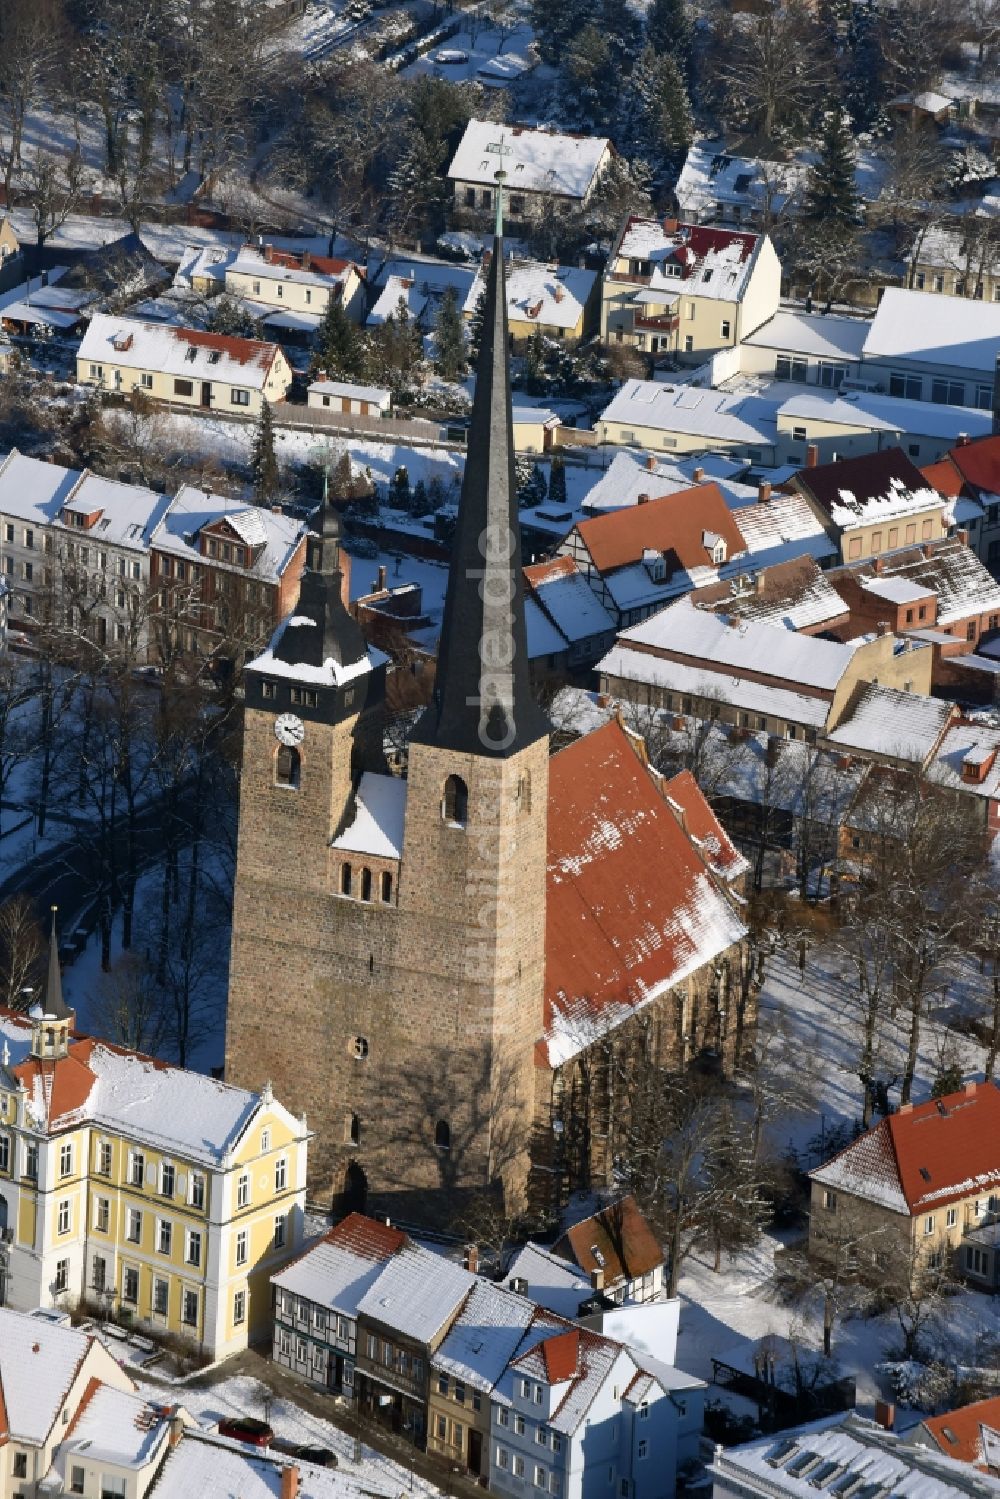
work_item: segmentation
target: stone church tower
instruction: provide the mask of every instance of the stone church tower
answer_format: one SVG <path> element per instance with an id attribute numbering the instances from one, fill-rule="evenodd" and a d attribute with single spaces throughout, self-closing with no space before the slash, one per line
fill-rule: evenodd
<path id="1" fill-rule="evenodd" d="M 536 1049 L 544 1024 L 548 724 L 530 692 L 515 489 L 502 240 L 491 260 L 466 464 L 433 698 L 414 731 L 405 780 L 384 773 L 378 733 L 386 660 L 367 646 L 344 606 L 337 520 L 329 506 L 310 546 L 298 610 L 246 672 L 246 714 L 226 1057 L 226 1079 L 251 1087 L 270 1080 L 285 1106 L 307 1114 L 316 1138 L 310 1153 L 311 1189 L 349 1206 L 369 1205 L 408 1218 L 442 1222 L 469 1194 L 501 1187 L 512 1204 L 523 1198 L 531 1146 Z"/>

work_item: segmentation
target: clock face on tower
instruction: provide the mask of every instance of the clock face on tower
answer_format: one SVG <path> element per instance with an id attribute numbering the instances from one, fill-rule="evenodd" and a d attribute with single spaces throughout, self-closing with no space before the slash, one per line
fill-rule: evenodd
<path id="1" fill-rule="evenodd" d="M 293 747 L 299 745 L 303 741 L 305 731 L 303 722 L 293 713 L 284 713 L 277 718 L 274 724 L 274 733 L 279 742 L 286 746 Z"/>

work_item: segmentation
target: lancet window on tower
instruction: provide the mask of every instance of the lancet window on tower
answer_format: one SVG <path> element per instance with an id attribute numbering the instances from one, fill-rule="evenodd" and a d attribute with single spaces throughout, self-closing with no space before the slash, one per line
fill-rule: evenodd
<path id="1" fill-rule="evenodd" d="M 457 825 L 466 825 L 468 818 L 468 787 L 462 778 L 452 774 L 445 783 L 442 805 L 442 815 L 445 821 Z"/>
<path id="2" fill-rule="evenodd" d="M 298 750 L 291 746 L 279 745 L 275 761 L 275 781 L 277 785 L 294 789 L 298 789 L 300 782 L 301 761 Z"/>
<path id="3" fill-rule="evenodd" d="M 439 1120 L 436 1125 L 435 1130 L 435 1143 L 436 1147 L 442 1150 L 446 1150 L 450 1149 L 451 1140 L 450 1127 L 447 1121 L 443 1120 Z"/>
<path id="4" fill-rule="evenodd" d="M 341 867 L 341 877 L 340 884 L 341 894 L 345 896 L 350 896 L 352 892 L 352 866 L 348 863 L 344 863 Z"/>

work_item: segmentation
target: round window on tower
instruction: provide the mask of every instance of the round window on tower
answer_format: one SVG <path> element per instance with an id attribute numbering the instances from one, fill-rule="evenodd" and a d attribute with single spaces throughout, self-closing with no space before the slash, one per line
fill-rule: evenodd
<path id="1" fill-rule="evenodd" d="M 357 1059 L 362 1060 L 367 1058 L 369 1054 L 369 1044 L 366 1037 L 358 1036 L 353 1039 L 352 1048 L 353 1056 Z"/>

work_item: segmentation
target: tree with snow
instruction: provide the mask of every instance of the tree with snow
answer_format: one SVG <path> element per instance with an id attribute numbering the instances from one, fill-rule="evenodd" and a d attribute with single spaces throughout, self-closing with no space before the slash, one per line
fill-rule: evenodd
<path id="1" fill-rule="evenodd" d="M 629 93 L 632 130 L 637 155 L 650 164 L 657 178 L 675 177 L 683 163 L 693 136 L 693 119 L 682 67 L 675 55 L 669 53 L 658 56 L 651 45 L 646 46 L 632 75 L 632 88 Z"/>
<path id="2" fill-rule="evenodd" d="M 672 57 L 680 69 L 685 81 L 689 81 L 692 56 L 692 27 L 685 0 L 653 0 L 646 14 L 646 41 L 658 55 Z"/>
<path id="3" fill-rule="evenodd" d="M 540 393 L 544 383 L 544 367 L 545 341 L 540 327 L 536 326 L 528 339 L 525 357 L 525 382 L 528 392 L 534 395 Z"/>
<path id="4" fill-rule="evenodd" d="M 356 327 L 351 321 L 341 301 L 331 295 L 317 330 L 313 369 L 322 369 L 333 378 L 352 379 L 362 377 L 365 369 L 365 350 Z"/>
<path id="5" fill-rule="evenodd" d="M 822 229 L 825 236 L 831 233 L 850 238 L 855 235 L 859 217 L 859 198 L 855 183 L 856 158 L 852 138 L 843 111 L 838 107 L 828 111 L 825 115 L 817 162 L 810 169 L 801 214 L 802 222 Z"/>
<path id="6" fill-rule="evenodd" d="M 394 508 L 408 512 L 411 507 L 411 489 L 409 473 L 405 465 L 401 465 L 396 471 L 392 481 L 390 499 Z"/>
<path id="7" fill-rule="evenodd" d="M 477 298 L 469 324 L 469 337 L 470 357 L 474 363 L 478 359 L 486 312 L 486 292 L 484 287 Z"/>
<path id="8" fill-rule="evenodd" d="M 566 116 L 587 129 L 596 131 L 609 129 L 617 111 L 622 79 L 611 42 L 606 34 L 595 24 L 587 24 L 577 32 L 567 48 L 561 67 L 561 105 Z"/>
<path id="9" fill-rule="evenodd" d="M 279 491 L 279 473 L 274 442 L 273 414 L 270 403 L 264 398 L 254 435 L 251 453 L 250 466 L 255 504 L 269 506 Z"/>
<path id="10" fill-rule="evenodd" d="M 561 453 L 555 452 L 551 462 L 548 489 L 548 501 L 555 507 L 564 507 L 567 503 L 567 495 L 565 463 Z"/>
<path id="11" fill-rule="evenodd" d="M 464 326 L 458 307 L 457 296 L 454 288 L 449 286 L 445 291 L 439 308 L 435 326 L 435 368 L 442 378 L 451 381 L 459 380 L 465 372 L 467 355 Z"/>

